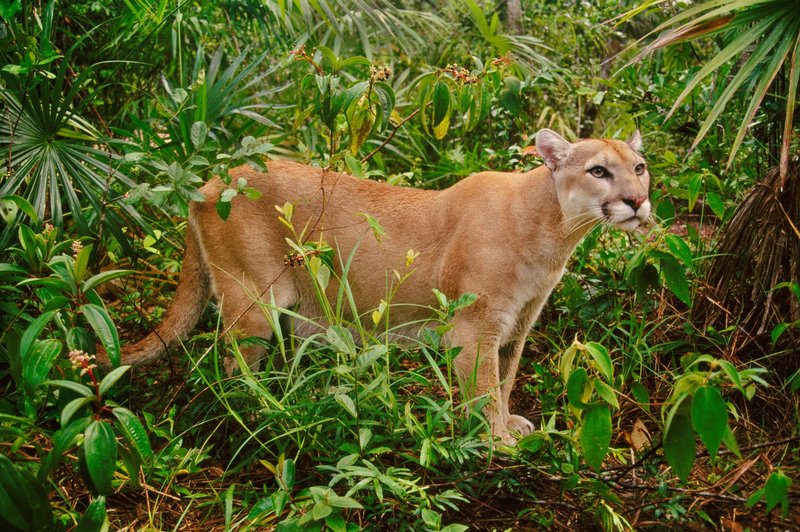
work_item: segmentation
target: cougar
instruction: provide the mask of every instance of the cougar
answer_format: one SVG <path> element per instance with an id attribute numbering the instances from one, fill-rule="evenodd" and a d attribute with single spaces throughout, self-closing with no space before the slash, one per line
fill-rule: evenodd
<path id="1" fill-rule="evenodd" d="M 453 363 L 465 398 L 487 393 L 489 400 L 485 410 L 493 435 L 509 443 L 534 430 L 527 418 L 509 413 L 510 396 L 526 337 L 580 240 L 599 222 L 631 232 L 641 228 L 650 214 L 648 169 L 640 153 L 642 140 L 638 130 L 628 140 L 586 139 L 571 143 L 547 128 L 536 134 L 536 147 L 545 164 L 525 173 L 483 172 L 469 176 L 446 190 L 421 190 L 351 177 L 345 174 L 286 161 L 271 161 L 265 174 L 245 165 L 230 171 L 234 179 L 243 178 L 262 195 L 257 201 L 236 195 L 227 221 L 218 216 L 215 205 L 226 185 L 216 177 L 200 189 L 207 201 L 191 203 L 182 272 L 175 296 L 163 322 L 140 342 L 122 349 L 123 364 L 139 364 L 160 356 L 191 332 L 211 295 L 219 301 L 226 330 L 237 330 L 248 336 L 270 339 L 273 333 L 261 303 L 294 310 L 303 316 L 318 317 L 322 314 L 308 270 L 300 265 L 286 239 L 294 236 L 275 208 L 292 204 L 292 224 L 306 242 L 324 241 L 335 251 L 334 270 L 325 293 L 335 300 L 344 267 L 358 312 L 374 311 L 392 288 L 391 324 L 424 323 L 436 301 L 434 288 L 452 299 L 469 292 L 478 296 L 473 304 L 457 311 L 445 339 L 448 345 L 462 347 Z M 248 365 L 257 368 L 265 349 L 253 346 L 242 351 Z M 378 222 L 384 233 L 381 238 L 372 237 L 366 213 Z M 411 272 L 399 285 L 395 270 Z M 299 325 L 297 333 L 308 333 L 307 325 Z"/>

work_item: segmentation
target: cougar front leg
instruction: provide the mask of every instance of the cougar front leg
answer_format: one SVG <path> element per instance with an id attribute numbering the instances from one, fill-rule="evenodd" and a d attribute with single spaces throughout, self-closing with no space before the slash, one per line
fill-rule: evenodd
<path id="1" fill-rule="evenodd" d="M 524 335 L 523 337 L 505 344 L 499 351 L 499 361 L 501 389 L 501 396 L 502 404 L 505 409 L 506 424 L 509 431 L 512 435 L 524 436 L 533 432 L 534 428 L 533 424 L 523 416 L 510 414 L 510 398 L 524 345 L 525 341 Z"/>
<path id="2" fill-rule="evenodd" d="M 492 434 L 506 443 L 513 443 L 514 439 L 510 434 L 507 427 L 508 409 L 503 403 L 503 396 L 500 384 L 500 363 L 498 349 L 499 343 L 497 334 L 476 330 L 473 324 L 456 319 L 449 344 L 463 348 L 454 361 L 454 367 L 458 378 L 463 400 L 467 401 L 475 397 L 486 394 L 490 399 L 484 410 L 491 427 Z"/>

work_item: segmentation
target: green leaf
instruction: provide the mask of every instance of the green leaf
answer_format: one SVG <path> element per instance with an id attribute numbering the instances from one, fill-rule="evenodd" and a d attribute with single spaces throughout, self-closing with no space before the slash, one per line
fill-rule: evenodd
<path id="1" fill-rule="evenodd" d="M 340 496 L 333 494 L 328 498 L 329 503 L 336 508 L 362 509 L 363 507 L 359 502 L 354 499 L 350 497 Z"/>
<path id="2" fill-rule="evenodd" d="M 109 528 L 109 522 L 105 504 L 105 497 L 99 496 L 92 501 L 85 511 L 83 516 L 72 532 L 106 532 Z"/>
<path id="3" fill-rule="evenodd" d="M 19 354 L 24 366 L 28 361 L 28 355 L 44 328 L 55 315 L 55 311 L 49 311 L 42 314 L 28 325 L 20 341 Z"/>
<path id="4" fill-rule="evenodd" d="M 691 471 L 696 452 L 690 405 L 690 396 L 686 395 L 679 400 L 671 409 L 666 422 L 663 446 L 666 459 L 681 482 L 685 484 Z"/>
<path id="5" fill-rule="evenodd" d="M 333 510 L 328 503 L 321 502 L 317 502 L 311 510 L 311 514 L 314 518 L 314 521 L 319 521 L 329 516 Z"/>
<path id="6" fill-rule="evenodd" d="M 598 378 L 593 378 L 592 383 L 594 388 L 597 393 L 604 401 L 618 410 L 619 408 L 619 403 L 616 397 L 616 394 L 613 388 Z"/>
<path id="7" fill-rule="evenodd" d="M 44 385 L 52 385 L 60 387 L 69 389 L 78 394 L 85 397 L 94 397 L 93 391 L 87 386 L 80 383 L 74 381 L 64 380 L 48 380 L 41 383 Z"/>
<path id="8" fill-rule="evenodd" d="M 524 437 L 518 441 L 518 448 L 533 454 L 536 453 L 549 444 L 549 439 L 546 433 L 537 431 L 530 434 Z"/>
<path id="9" fill-rule="evenodd" d="M 19 196 L 13 195 L 8 195 L 0 197 L 0 204 L 9 203 L 15 205 L 18 209 L 22 211 L 30 218 L 31 221 L 35 226 L 38 222 L 38 218 L 35 211 L 29 202 L 25 199 Z M 5 220 L 7 224 L 10 224 L 13 220 Z"/>
<path id="10" fill-rule="evenodd" d="M 117 455 L 117 445 L 115 436 L 112 426 L 105 421 L 95 420 L 86 429 L 83 447 L 83 456 L 85 468 L 88 475 L 87 481 L 89 486 L 95 494 L 106 495 L 112 492 L 112 481 L 115 471 Z"/>
<path id="11" fill-rule="evenodd" d="M 103 283 L 134 273 L 134 270 L 109 270 L 97 274 L 84 281 L 82 288 L 83 292 L 88 292 Z"/>
<path id="12" fill-rule="evenodd" d="M 73 327 L 68 330 L 66 340 L 68 350 L 78 350 L 87 353 L 92 352 L 95 347 L 95 340 L 93 335 L 84 327 Z"/>
<path id="13" fill-rule="evenodd" d="M 208 128 L 206 124 L 201 121 L 196 121 L 191 127 L 190 136 L 192 144 L 195 149 L 199 149 L 202 144 L 204 143 L 208 133 Z"/>
<path id="14" fill-rule="evenodd" d="M 223 221 L 227 220 L 230 214 L 231 210 L 231 203 L 229 202 L 218 201 L 216 204 L 216 211 L 218 215 Z"/>
<path id="15" fill-rule="evenodd" d="M 8 457 L 0 452 L 0 526 L 5 530 L 50 530 L 53 526 L 53 512 L 42 485 L 29 471 L 22 469 L 17 469 Z"/>
<path id="16" fill-rule="evenodd" d="M 594 361 L 594 366 L 598 369 L 605 379 L 607 383 L 614 383 L 613 368 L 613 364 L 610 356 L 605 347 L 598 343 L 594 342 L 588 342 L 584 347 Z"/>
<path id="17" fill-rule="evenodd" d="M 290 490 L 294 487 L 296 474 L 295 471 L 295 464 L 293 459 L 287 459 L 282 461 L 282 467 L 280 472 L 281 476 L 281 480 L 282 484 L 285 489 Z"/>
<path id="18" fill-rule="evenodd" d="M 712 192 L 706 193 L 706 203 L 711 209 L 715 216 L 721 221 L 725 221 L 725 206 L 723 201 L 719 194 Z"/>
<path id="19" fill-rule="evenodd" d="M 649 412 L 650 410 L 650 398 L 649 393 L 646 387 L 640 382 L 636 381 L 631 386 L 631 391 L 638 404 L 646 411 Z"/>
<path id="20" fill-rule="evenodd" d="M 712 462 L 715 458 L 728 426 L 728 411 L 718 387 L 705 385 L 697 389 L 692 397 L 691 414 L 692 422 L 695 430 L 708 449 Z"/>
<path id="21" fill-rule="evenodd" d="M 340 393 L 335 396 L 335 400 L 341 405 L 342 405 L 349 414 L 355 418 L 359 417 L 357 411 L 355 404 L 350 396 L 346 394 Z"/>
<path id="22" fill-rule="evenodd" d="M 611 414 L 607 405 L 603 404 L 593 404 L 588 406 L 584 412 L 582 428 L 580 438 L 580 444 L 583 455 L 588 465 L 598 473 L 602 466 L 602 462 L 608 450 L 611 441 L 612 431 Z"/>
<path id="23" fill-rule="evenodd" d="M 124 365 L 118 367 L 114 369 L 105 376 L 101 381 L 99 385 L 99 394 L 102 396 L 123 376 L 126 371 L 130 369 L 130 365 Z"/>
<path id="24" fill-rule="evenodd" d="M 120 365 L 120 342 L 116 328 L 108 313 L 105 308 L 92 304 L 85 304 L 79 309 L 87 320 L 105 349 L 109 359 L 114 366 Z"/>
<path id="25" fill-rule="evenodd" d="M 726 426 L 726 430 L 722 441 L 725 445 L 727 449 L 731 451 L 735 456 L 741 459 L 741 453 L 739 449 L 738 444 L 734 435 L 729 426 Z"/>
<path id="26" fill-rule="evenodd" d="M 26 387 L 30 392 L 46 379 L 52 367 L 54 362 L 62 350 L 62 345 L 60 341 L 53 339 L 47 339 L 49 340 L 37 341 L 28 355 L 27 360 L 23 362 L 23 380 Z"/>
<path id="27" fill-rule="evenodd" d="M 694 259 L 692 252 L 687 243 L 680 236 L 670 233 L 665 236 L 666 243 L 673 255 L 680 259 L 687 268 L 693 269 Z"/>
<path id="28" fill-rule="evenodd" d="M 582 399 L 584 390 L 588 375 L 585 369 L 580 367 L 572 371 L 567 382 L 567 395 L 570 405 L 575 408 L 581 409 L 586 406 Z"/>
<path id="29" fill-rule="evenodd" d="M 73 271 L 74 275 L 74 282 L 76 286 L 83 281 L 88 269 L 88 264 L 93 247 L 91 244 L 82 248 L 75 258 L 74 261 Z"/>
<path id="30" fill-rule="evenodd" d="M 774 471 L 767 480 L 764 489 L 766 500 L 766 512 L 768 513 L 780 503 L 782 507 L 782 519 L 788 517 L 789 503 L 789 488 L 793 481 L 786 475 L 780 471 Z"/>
<path id="31" fill-rule="evenodd" d="M 665 254 L 660 257 L 661 272 L 668 288 L 683 302 L 687 305 L 691 306 L 691 294 L 689 284 L 686 277 L 684 269 L 673 256 Z"/>
<path id="32" fill-rule="evenodd" d="M 440 140 L 446 135 L 450 125 L 451 109 L 451 97 L 448 85 L 442 81 L 437 81 L 434 86 L 432 97 L 433 112 L 432 117 L 433 132 L 436 139 Z"/>
<path id="33" fill-rule="evenodd" d="M 374 237 L 376 241 L 380 243 L 385 235 L 385 231 L 378 220 L 374 217 L 368 214 L 369 213 L 360 212 L 359 215 L 363 216 L 369 225 L 372 231 Z"/>
<path id="34" fill-rule="evenodd" d="M 62 408 L 60 416 L 60 423 L 63 428 L 69 425 L 72 418 L 80 409 L 96 400 L 95 396 L 91 396 L 89 397 L 79 397 L 74 399 L 69 402 Z"/>
<path id="35" fill-rule="evenodd" d="M 57 467 L 62 459 L 64 454 L 73 447 L 79 435 L 83 432 L 90 422 L 92 418 L 88 417 L 75 420 L 55 432 L 52 439 L 53 443 L 52 448 L 42 462 L 36 477 L 40 483 L 45 481 L 49 475 L 49 473 Z"/>
<path id="36" fill-rule="evenodd" d="M 703 180 L 703 174 L 699 173 L 695 173 L 689 180 L 687 189 L 688 193 L 688 209 L 691 213 L 699 196 L 699 193 L 702 186 Z"/>

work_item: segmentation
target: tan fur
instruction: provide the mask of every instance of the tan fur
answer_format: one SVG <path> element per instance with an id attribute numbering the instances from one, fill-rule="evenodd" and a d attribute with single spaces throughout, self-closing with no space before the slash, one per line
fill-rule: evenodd
<path id="1" fill-rule="evenodd" d="M 263 194 L 256 202 L 237 195 L 227 222 L 218 217 L 214 205 L 224 185 L 216 178 L 201 189 L 207 202 L 191 204 L 183 271 L 175 300 L 164 322 L 144 340 L 123 350 L 123 363 L 138 364 L 159 356 L 191 331 L 211 292 L 220 302 L 224 324 L 249 336 L 271 338 L 272 332 L 257 299 L 313 317 L 321 316 L 306 269 L 287 267 L 284 260 L 290 249 L 285 240 L 291 233 L 279 221 L 275 206 L 294 203 L 293 224 L 298 231 L 307 227 L 306 241 L 324 240 L 336 250 L 337 273 L 356 249 L 347 276 L 360 313 L 376 308 L 395 282 L 393 271 L 405 273 L 408 249 L 418 253 L 411 275 L 400 286 L 392 301 L 391 319 L 394 325 L 430 319 L 435 287 L 453 299 L 468 291 L 479 295 L 476 303 L 456 314 L 447 342 L 463 348 L 454 363 L 466 397 L 487 393 L 493 398 L 486 412 L 494 435 L 511 442 L 514 434 L 528 434 L 533 428 L 529 421 L 508 411 L 513 382 L 527 333 L 563 273 L 567 260 L 583 236 L 599 221 L 634 231 L 649 215 L 649 174 L 634 171 L 644 161 L 637 152 L 641 142 L 638 132 L 627 143 L 613 140 L 586 140 L 571 144 L 549 129 L 537 134 L 537 147 L 547 164 L 526 173 L 484 172 L 470 176 L 445 191 L 429 191 L 398 187 L 285 161 L 271 162 L 267 174 L 243 166 L 232 171 L 233 180 L 243 177 Z M 375 217 L 386 231 L 380 242 L 373 237 L 362 213 Z M 251 367 L 257 367 L 264 350 L 250 349 L 244 353 Z M 607 168 L 614 178 L 595 178 L 588 170 L 597 165 Z M 335 299 L 338 287 L 333 280 L 326 293 Z"/>

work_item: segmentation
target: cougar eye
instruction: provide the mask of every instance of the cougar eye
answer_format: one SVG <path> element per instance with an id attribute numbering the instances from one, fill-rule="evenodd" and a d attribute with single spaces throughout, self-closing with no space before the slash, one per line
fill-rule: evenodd
<path id="1" fill-rule="evenodd" d="M 645 172 L 646 168 L 646 166 L 644 163 L 640 163 L 635 167 L 635 171 L 636 175 L 641 175 Z"/>
<path id="2" fill-rule="evenodd" d="M 599 178 L 604 178 L 611 177 L 610 172 L 604 167 L 599 165 L 589 169 L 589 173 L 594 177 Z"/>

